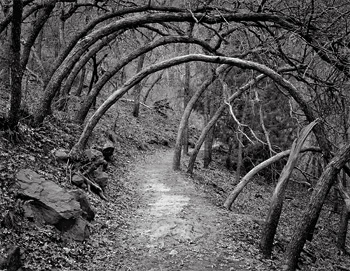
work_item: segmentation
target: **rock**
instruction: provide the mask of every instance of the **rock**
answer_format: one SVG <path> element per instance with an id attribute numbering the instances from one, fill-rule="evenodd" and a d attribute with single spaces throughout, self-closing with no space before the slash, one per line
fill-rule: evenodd
<path id="1" fill-rule="evenodd" d="M 73 176 L 71 182 L 78 187 L 82 187 L 85 182 L 84 178 L 81 176 L 76 174 L 74 175 Z"/>
<path id="2" fill-rule="evenodd" d="M 54 226 L 61 231 L 66 231 L 73 227 L 82 213 L 79 202 L 75 198 L 74 196 L 53 182 L 45 179 L 40 175 L 29 169 L 22 169 L 16 174 L 18 189 L 18 195 L 25 200 L 27 200 L 24 205 L 26 216 L 32 216 L 34 220 L 42 223 L 46 223 Z"/>
<path id="3" fill-rule="evenodd" d="M 94 219 L 95 215 L 95 211 L 92 208 L 89 202 L 85 193 L 80 190 L 75 190 L 68 192 L 71 193 L 74 197 L 80 204 L 80 206 L 83 212 L 82 215 L 82 217 L 89 221 L 95 220 Z"/>
<path id="4" fill-rule="evenodd" d="M 59 149 L 55 151 L 54 154 L 57 160 L 63 161 L 67 161 L 69 158 L 69 151 L 65 149 Z"/>
<path id="5" fill-rule="evenodd" d="M 113 142 L 112 142 L 108 140 L 104 145 L 102 149 L 102 153 L 104 157 L 106 160 L 110 159 L 114 152 L 115 147 L 114 146 Z"/>
<path id="6" fill-rule="evenodd" d="M 138 149 L 144 151 L 150 150 L 149 149 L 148 145 L 144 143 L 140 143 L 138 146 Z"/>
<path id="7" fill-rule="evenodd" d="M 103 153 L 101 151 L 94 149 L 86 149 L 84 152 L 84 154 L 88 157 L 89 161 L 99 160 L 100 158 L 104 159 Z"/>
<path id="8" fill-rule="evenodd" d="M 16 271 L 22 267 L 22 263 L 21 259 L 20 248 L 16 246 L 15 246 L 6 254 L 8 254 L 6 258 L 0 258 L 0 268 L 1 270 Z"/>
<path id="9" fill-rule="evenodd" d="M 9 211 L 6 211 L 4 215 L 3 213 L 3 217 L 1 222 L 0 225 L 3 227 L 10 229 L 16 228 L 17 224 L 16 222 L 16 218 L 13 212 Z"/>
<path id="10" fill-rule="evenodd" d="M 69 230 L 64 233 L 62 237 L 67 241 L 73 240 L 75 241 L 82 242 L 89 238 L 90 234 L 90 230 L 89 223 L 85 220 L 81 218 L 78 218 L 75 224 Z"/>
<path id="11" fill-rule="evenodd" d="M 101 167 L 98 168 L 98 169 L 94 171 L 93 178 L 94 176 L 94 181 L 99 185 L 104 192 L 108 185 L 108 178 L 109 178 L 108 174 L 102 171 Z"/>
<path id="12" fill-rule="evenodd" d="M 167 147 L 170 145 L 169 141 L 163 138 L 161 139 L 160 139 L 159 143 L 164 146 L 168 146 Z"/>

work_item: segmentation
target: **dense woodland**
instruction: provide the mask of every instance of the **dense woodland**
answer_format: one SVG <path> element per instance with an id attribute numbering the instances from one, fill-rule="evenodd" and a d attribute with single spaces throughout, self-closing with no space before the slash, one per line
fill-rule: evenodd
<path id="1" fill-rule="evenodd" d="M 236 180 L 234 190 L 230 191 L 224 205 L 228 209 L 232 208 L 239 193 L 256 175 L 275 187 L 261 232 L 260 249 L 265 258 L 271 258 L 277 228 L 285 199 L 285 192 L 289 183 L 299 184 L 309 191 L 309 200 L 285 248 L 283 270 L 293 271 L 297 268 L 299 256 L 307 242 L 311 241 L 321 212 L 327 198 L 333 205 L 339 221 L 335 245 L 340 253 L 347 257 L 347 235 L 350 205 L 350 196 L 347 189 L 350 172 L 349 110 L 350 42 L 350 3 L 346 0 L 289 0 L 182 1 L 152 0 L 148 1 L 50 0 L 0 0 L 0 119 L 1 138 L 16 146 L 23 144 L 23 136 L 29 128 L 38 129 L 54 118 L 63 126 L 75 124 L 83 128 L 76 134 L 69 153 L 70 161 L 79 161 L 90 142 L 96 128 L 110 110 L 120 101 L 131 103 L 133 118 L 139 118 L 141 109 L 172 110 L 180 119 L 174 148 L 173 169 L 194 174 L 200 165 L 207 169 L 213 161 L 213 150 L 220 149 L 223 164 Z M 198 163 L 197 155 L 204 152 L 203 164 Z M 184 167 L 181 159 L 188 154 L 190 158 Z M 195 128 L 201 131 L 193 137 Z"/>

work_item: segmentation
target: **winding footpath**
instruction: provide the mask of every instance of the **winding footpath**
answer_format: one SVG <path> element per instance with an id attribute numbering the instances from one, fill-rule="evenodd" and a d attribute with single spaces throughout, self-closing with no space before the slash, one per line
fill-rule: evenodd
<path id="1" fill-rule="evenodd" d="M 172 151 L 162 151 L 148 157 L 144 162 L 136 165 L 132 176 L 138 184 L 138 193 L 140 197 L 140 205 L 128 230 L 130 234 L 128 246 L 129 248 L 128 255 L 119 266 L 119 270 L 210 270 L 250 270 L 244 268 L 245 264 L 244 259 L 235 256 L 233 252 L 228 253 L 230 248 L 224 244 L 231 241 L 225 239 L 222 229 L 227 220 L 228 212 L 211 204 L 202 192 L 198 190 L 188 177 L 180 172 L 175 172 L 171 170 L 172 156 Z"/>

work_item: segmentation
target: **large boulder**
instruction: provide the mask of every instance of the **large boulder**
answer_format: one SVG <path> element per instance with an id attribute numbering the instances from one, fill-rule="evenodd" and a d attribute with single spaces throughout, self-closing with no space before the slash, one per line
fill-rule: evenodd
<path id="1" fill-rule="evenodd" d="M 22 169 L 16 174 L 18 189 L 18 193 L 19 197 L 25 200 L 24 207 L 26 216 L 29 217 L 38 222 L 53 225 L 59 230 L 63 232 L 70 232 L 72 229 L 77 227 L 77 223 L 81 224 L 80 220 L 83 213 L 81 205 L 74 195 L 68 192 L 63 188 L 51 181 L 47 180 L 32 170 L 28 169 Z M 84 232 L 78 234 L 74 230 L 70 239 L 80 240 L 82 236 L 86 236 L 85 231 L 87 231 L 80 226 L 78 228 Z M 84 227 L 88 227 L 87 223 Z M 74 235 L 78 235 L 76 239 Z"/>

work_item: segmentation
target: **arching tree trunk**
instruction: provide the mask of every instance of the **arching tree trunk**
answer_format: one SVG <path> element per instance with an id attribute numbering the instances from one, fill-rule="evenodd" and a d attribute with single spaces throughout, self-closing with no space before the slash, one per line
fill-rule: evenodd
<path id="1" fill-rule="evenodd" d="M 86 69 L 85 65 L 81 70 L 79 81 L 79 83 L 78 87 L 75 92 L 74 95 L 78 97 L 80 97 L 84 86 L 86 70 Z"/>
<path id="2" fill-rule="evenodd" d="M 74 118 L 77 123 L 82 124 L 84 121 L 94 100 L 98 95 L 102 89 L 105 84 L 120 70 L 127 64 L 141 55 L 146 53 L 157 47 L 170 43 L 182 43 L 191 42 L 205 46 L 200 40 L 195 39 L 191 39 L 184 37 L 164 37 L 144 46 L 122 59 L 120 61 L 113 69 L 104 73 L 104 74 L 96 84 L 90 94 L 85 100 L 80 109 L 76 114 L 75 118 Z"/>
<path id="3" fill-rule="evenodd" d="M 83 67 L 85 67 L 89 60 L 95 55 L 103 48 L 106 46 L 117 37 L 120 33 L 121 32 L 117 32 L 103 39 L 97 44 L 92 48 L 83 56 L 81 58 L 73 68 L 61 88 L 61 96 L 67 96 L 70 91 L 72 87 L 74 80 Z"/>
<path id="4" fill-rule="evenodd" d="M 87 141 L 96 125 L 105 112 L 121 97 L 132 87 L 149 75 L 160 70 L 191 61 L 198 61 L 231 65 L 246 69 L 251 69 L 256 70 L 268 76 L 276 82 L 288 90 L 288 92 L 295 94 L 299 98 L 300 98 L 296 88 L 288 81 L 275 71 L 264 65 L 255 62 L 243 60 L 236 58 L 203 55 L 199 54 L 190 54 L 192 55 L 181 56 L 170 59 L 150 66 L 146 68 L 127 81 L 122 87 L 110 95 L 107 99 L 96 111 L 88 121 L 80 137 L 78 142 L 71 151 L 71 155 L 74 156 L 79 153 L 85 148 Z M 229 101 L 231 101 L 241 94 L 254 83 L 259 79 L 253 79 L 229 98 Z M 258 78 L 261 78 L 265 76 L 258 76 Z"/>
<path id="5" fill-rule="evenodd" d="M 187 173 L 192 174 L 193 172 L 195 162 L 200 149 L 209 131 L 210 131 L 222 114 L 227 107 L 227 105 L 223 103 L 220 106 L 214 114 L 210 121 L 208 123 L 204 128 L 199 138 L 196 143 L 194 150 L 192 152 L 187 168 Z M 237 92 L 232 95 L 228 98 L 228 102 L 230 103 L 234 101 L 235 99 L 239 97 L 252 86 L 256 83 L 263 79 L 266 75 L 262 74 L 251 80 L 246 84 L 237 90 Z"/>
<path id="6" fill-rule="evenodd" d="M 224 208 L 230 209 L 232 205 L 238 196 L 244 188 L 256 174 L 268 166 L 289 155 L 290 155 L 291 150 L 287 150 L 279 153 L 262 162 L 249 171 L 241 180 L 227 198 L 224 204 Z M 310 147 L 308 148 L 302 149 L 300 152 L 312 151 L 317 152 L 323 151 L 319 148 L 314 147 Z"/>
<path id="7" fill-rule="evenodd" d="M 36 18 L 36 19 L 33 23 L 33 27 L 31 32 L 24 44 L 23 47 L 23 51 L 21 61 L 21 65 L 23 70 L 25 70 L 27 64 L 29 59 L 31 50 L 37 38 L 45 23 L 46 23 L 50 16 L 55 6 L 55 3 L 49 3 L 41 10 L 40 10 Z"/>
<path id="8" fill-rule="evenodd" d="M 289 158 L 287 163 L 283 169 L 279 179 L 272 197 L 270 206 L 265 222 L 264 227 L 261 233 L 261 248 L 263 255 L 267 258 L 271 257 L 272 250 L 273 246 L 274 237 L 276 232 L 283 206 L 284 196 L 287 185 L 291 174 L 297 162 L 298 157 L 301 149 L 307 137 L 317 122 L 315 121 L 307 126 L 302 132 L 299 138 L 294 141 L 290 153 Z"/>
<path id="9" fill-rule="evenodd" d="M 180 168 L 181 160 L 181 156 L 182 140 L 184 131 L 186 128 L 188 124 L 189 117 L 193 108 L 193 107 L 201 95 L 216 78 L 216 76 L 213 71 L 210 76 L 201 86 L 195 93 L 191 98 L 187 104 L 187 105 L 182 116 L 178 130 L 176 142 L 174 150 L 173 165 L 173 170 L 179 170 Z"/>
<path id="10" fill-rule="evenodd" d="M 38 124 L 42 122 L 47 115 L 49 114 L 52 101 L 63 81 L 76 63 L 88 48 L 104 37 L 123 29 L 128 29 L 134 27 L 139 27 L 145 24 L 164 22 L 171 22 L 175 21 L 186 22 L 192 22 L 196 20 L 201 20 L 202 23 L 215 24 L 219 22 L 225 22 L 234 21 L 238 22 L 243 21 L 251 21 L 255 19 L 261 21 L 274 21 L 284 27 L 289 24 L 278 16 L 268 15 L 260 16 L 263 14 L 249 14 L 249 16 L 241 16 L 243 15 L 233 13 L 225 14 L 225 16 L 220 15 L 207 17 L 202 13 L 195 14 L 191 13 L 154 13 L 152 14 L 141 14 L 123 18 L 112 22 L 88 34 L 77 43 L 74 49 L 70 50 L 68 55 L 64 59 L 57 69 L 55 70 L 44 91 L 44 95 L 40 100 L 38 105 L 34 113 L 34 124 Z M 210 49 L 208 50 L 213 51 L 213 49 L 209 46 L 205 46 Z"/>
<path id="11" fill-rule="evenodd" d="M 350 144 L 348 144 L 342 148 L 328 164 L 322 174 L 315 187 L 308 204 L 300 220 L 289 244 L 285 253 L 285 262 L 284 271 L 295 271 L 297 267 L 298 259 L 308 236 L 309 232 L 313 230 L 316 224 L 324 202 L 328 193 L 336 178 L 335 177 L 350 158 Z"/>

